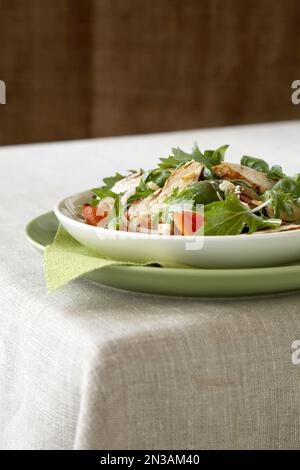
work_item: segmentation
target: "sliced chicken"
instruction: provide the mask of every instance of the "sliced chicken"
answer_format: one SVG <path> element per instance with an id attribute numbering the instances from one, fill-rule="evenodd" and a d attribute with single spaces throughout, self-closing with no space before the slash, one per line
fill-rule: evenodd
<path id="1" fill-rule="evenodd" d="M 204 169 L 204 165 L 193 160 L 191 160 L 180 167 L 173 172 L 166 181 L 162 191 L 161 198 L 169 196 L 176 187 L 180 189 L 186 188 L 195 182 L 201 179 Z"/>
<path id="2" fill-rule="evenodd" d="M 139 226 L 143 228 L 151 228 L 155 230 L 157 227 L 159 222 L 155 216 L 164 206 L 164 199 L 169 196 L 175 188 L 184 189 L 200 179 L 202 177 L 204 169 L 204 165 L 201 164 L 192 160 L 174 171 L 166 181 L 164 187 L 159 189 L 149 196 L 139 202 L 133 203 L 129 208 L 128 212 L 129 224 L 133 225 L 138 230 Z"/>
<path id="3" fill-rule="evenodd" d="M 135 202 L 129 207 L 128 211 L 128 215 L 130 218 L 134 217 L 138 217 L 143 214 L 148 213 L 153 207 L 158 205 L 160 201 L 160 196 L 162 192 L 162 188 L 160 188 L 144 199 L 140 201 Z"/>
<path id="4" fill-rule="evenodd" d="M 114 186 L 110 189 L 114 192 L 118 194 L 123 193 L 134 190 L 139 184 L 142 176 L 142 172 L 136 172 L 116 182 Z"/>
<path id="5" fill-rule="evenodd" d="M 213 169 L 214 172 L 217 177 L 230 180 L 240 179 L 245 181 L 261 193 L 271 189 L 275 183 L 275 181 L 270 179 L 263 173 L 252 169 L 242 165 L 231 163 L 221 163 L 221 164 L 214 166 Z"/>

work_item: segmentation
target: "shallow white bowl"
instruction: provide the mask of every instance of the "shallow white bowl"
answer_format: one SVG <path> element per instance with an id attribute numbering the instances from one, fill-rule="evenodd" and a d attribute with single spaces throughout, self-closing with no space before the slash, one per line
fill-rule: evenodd
<path id="1" fill-rule="evenodd" d="M 147 262 L 159 262 L 171 264 L 184 264 L 198 267 L 215 268 L 238 268 L 272 266 L 291 263 L 300 259 L 300 230 L 286 232 L 262 233 L 257 233 L 250 235 L 199 237 L 193 236 L 177 236 L 135 233 L 130 233 L 91 226 L 82 222 L 76 213 L 81 206 L 90 200 L 92 195 L 89 190 L 64 199 L 54 209 L 56 216 L 67 231 L 78 241 L 85 246 L 91 249 L 100 255 L 118 260 L 142 263 Z"/>

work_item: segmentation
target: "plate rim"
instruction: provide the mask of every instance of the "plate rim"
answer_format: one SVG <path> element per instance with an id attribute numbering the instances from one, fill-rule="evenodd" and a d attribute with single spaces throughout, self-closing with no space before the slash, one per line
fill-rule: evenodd
<path id="1" fill-rule="evenodd" d="M 300 237 L 300 227 L 299 230 L 294 230 L 278 232 L 269 232 L 265 233 L 261 232 L 256 232 L 251 234 L 229 235 L 225 235 L 203 236 L 199 237 L 195 236 L 177 235 L 164 235 L 130 232 L 130 238 L 135 239 L 166 240 L 170 241 L 173 240 L 179 240 L 189 242 L 194 241 L 200 238 L 205 238 L 205 243 L 219 243 L 221 239 L 224 243 L 234 240 L 239 240 L 240 243 L 243 240 L 252 240 L 264 238 L 271 238 L 294 237 L 292 236 Z M 66 205 L 67 199 L 83 197 L 86 194 L 91 193 L 91 190 L 85 190 L 66 197 L 56 203 L 53 210 L 57 218 L 61 218 L 74 226 L 90 232 L 94 232 L 114 235 L 118 234 L 118 237 L 123 238 L 128 237 L 128 232 L 126 232 L 89 225 L 70 216 L 62 212 L 61 208 Z"/>
<path id="2" fill-rule="evenodd" d="M 125 271 L 130 270 L 135 270 L 149 272 L 153 271 L 154 269 L 159 270 L 160 273 L 177 274 L 182 274 L 193 277 L 193 275 L 205 273 L 206 276 L 212 278 L 225 273 L 233 277 L 237 277 L 247 275 L 247 276 L 266 275 L 268 274 L 277 275 L 294 272 L 296 274 L 300 274 L 300 261 L 299 264 L 292 264 L 276 266 L 257 267 L 249 268 L 205 268 L 191 267 L 183 268 L 163 267 L 151 266 L 118 264 L 116 265 L 112 265 L 101 269 L 120 269 Z M 59 221 L 54 211 L 50 210 L 35 217 L 28 222 L 25 227 L 25 236 L 29 243 L 35 247 L 39 251 L 43 253 L 47 245 L 42 244 L 35 240 L 30 233 L 31 227 L 40 219 L 52 216 L 55 216 L 59 225 Z"/>

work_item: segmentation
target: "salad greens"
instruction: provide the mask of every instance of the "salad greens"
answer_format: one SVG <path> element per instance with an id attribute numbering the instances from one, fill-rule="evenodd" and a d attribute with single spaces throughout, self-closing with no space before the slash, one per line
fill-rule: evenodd
<path id="1" fill-rule="evenodd" d="M 185 204 L 191 203 L 195 206 L 199 204 L 205 205 L 215 201 L 218 201 L 223 193 L 219 188 L 219 184 L 213 181 L 207 180 L 203 180 L 195 183 L 188 187 L 181 190 L 180 191 L 178 187 L 174 188 L 170 196 L 167 197 L 164 202 L 167 204 Z M 219 190 L 219 196 L 217 195 Z"/>
<path id="2" fill-rule="evenodd" d="M 111 189 L 116 183 L 124 178 L 124 176 L 117 172 L 114 176 L 108 177 L 103 178 L 103 181 L 105 185 L 104 187 L 108 188 L 106 189 Z"/>
<path id="3" fill-rule="evenodd" d="M 245 228 L 247 233 L 252 233 L 258 230 L 269 228 L 276 228 L 281 225 L 281 220 L 277 219 L 268 219 L 257 215 L 248 207 L 240 201 L 236 195 L 232 194 L 227 196 L 225 201 L 220 201 L 209 204 L 205 207 L 205 218 L 206 222 L 205 227 L 205 235 L 237 235 L 242 233 Z"/>
<path id="4" fill-rule="evenodd" d="M 267 173 L 269 170 L 269 165 L 263 160 L 259 158 L 256 158 L 244 155 L 241 159 L 241 165 L 243 165 L 258 171 L 265 172 Z"/>
<path id="5" fill-rule="evenodd" d="M 93 197 L 82 209 L 82 214 L 87 224 L 124 230 L 162 234 L 189 235 L 205 234 L 206 236 L 251 234 L 258 231 L 269 230 L 286 230 L 300 228 L 300 173 L 293 177 L 285 175 L 280 165 L 271 166 L 263 159 L 246 155 L 241 158 L 240 164 L 225 162 L 225 156 L 229 145 L 224 145 L 212 150 L 200 150 L 196 143 L 190 153 L 178 148 L 173 148 L 171 154 L 165 158 L 161 158 L 157 167 L 147 171 L 141 169 L 137 171 L 131 170 L 128 176 L 124 176 L 120 173 L 104 178 L 102 186 L 92 189 Z"/>
<path id="6" fill-rule="evenodd" d="M 241 160 L 241 165 L 243 165 L 253 169 L 259 171 L 263 172 L 267 174 L 268 178 L 275 180 L 279 180 L 284 178 L 287 176 L 283 173 L 281 165 L 275 165 L 270 168 L 267 162 L 266 163 L 263 159 L 247 156 L 243 156 Z"/>
<path id="7" fill-rule="evenodd" d="M 205 150 L 204 153 L 201 152 L 197 144 L 195 144 L 190 154 L 185 152 L 179 148 L 173 148 L 171 153 L 174 153 L 167 158 L 160 158 L 160 168 L 177 168 L 178 166 L 193 160 L 200 163 L 204 164 L 207 169 L 211 171 L 213 166 L 218 164 L 224 161 L 225 152 L 229 146 L 225 145 L 215 150 Z"/>

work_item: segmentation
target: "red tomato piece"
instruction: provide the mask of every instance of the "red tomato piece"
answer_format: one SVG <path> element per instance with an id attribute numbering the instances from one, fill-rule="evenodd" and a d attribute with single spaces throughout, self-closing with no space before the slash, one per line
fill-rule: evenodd
<path id="1" fill-rule="evenodd" d="M 94 207 L 87 203 L 83 205 L 82 210 L 82 214 L 85 220 L 86 224 L 90 225 L 97 226 L 99 222 L 107 216 L 107 213 L 103 213 L 101 216 L 97 214 L 97 207 Z"/>
<path id="2" fill-rule="evenodd" d="M 193 235 L 197 233 L 204 223 L 204 216 L 198 212 L 190 211 L 184 211 L 180 212 L 174 212 L 173 216 L 174 218 L 174 235 Z"/>

